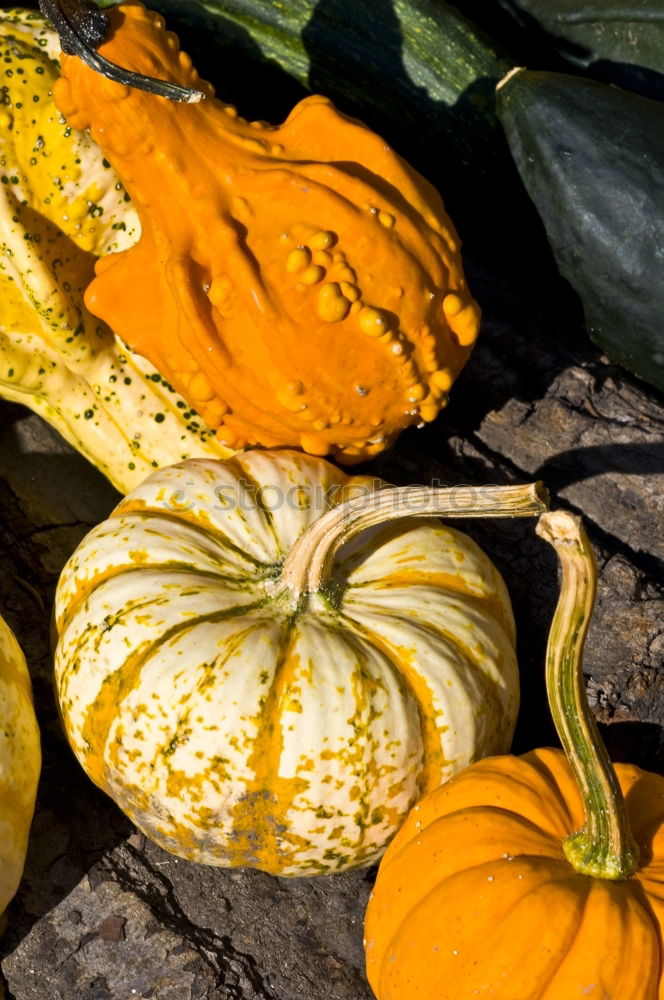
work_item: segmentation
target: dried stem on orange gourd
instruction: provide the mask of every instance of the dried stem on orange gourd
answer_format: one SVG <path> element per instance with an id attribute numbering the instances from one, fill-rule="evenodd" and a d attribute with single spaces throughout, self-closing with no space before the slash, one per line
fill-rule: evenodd
<path id="1" fill-rule="evenodd" d="M 566 856 L 577 872 L 597 877 L 617 880 L 629 878 L 638 868 L 639 854 L 630 830 L 623 796 L 614 770 L 588 704 L 581 669 L 583 647 L 595 599 L 596 583 L 596 566 L 591 547 L 580 518 L 562 511 L 543 514 L 538 524 L 537 533 L 555 547 L 562 571 L 561 592 L 552 623 L 547 650 L 546 673 L 548 699 L 556 730 L 579 786 L 585 811 L 585 826 L 565 839 L 563 846 Z"/>
<path id="2" fill-rule="evenodd" d="M 40 9 L 58 33 L 62 50 L 65 54 L 78 56 L 87 66 L 113 81 L 173 100 L 188 103 L 197 103 L 205 96 L 203 92 L 128 70 L 101 56 L 95 49 L 106 39 L 110 29 L 108 16 L 89 0 L 39 0 Z"/>
<path id="3" fill-rule="evenodd" d="M 409 487 L 387 487 L 373 492 L 367 491 L 346 501 L 318 518 L 298 540 L 284 562 L 278 588 L 291 593 L 294 603 L 300 603 L 304 596 L 322 591 L 328 583 L 335 554 L 342 545 L 366 529 L 402 518 L 439 517 L 521 517 L 538 515 L 547 509 L 548 493 L 540 483 L 515 486 L 459 486 L 443 488 Z"/>

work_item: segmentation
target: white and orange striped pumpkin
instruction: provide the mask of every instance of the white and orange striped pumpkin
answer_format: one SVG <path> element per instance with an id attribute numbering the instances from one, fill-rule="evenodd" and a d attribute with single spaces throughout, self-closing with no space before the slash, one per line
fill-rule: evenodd
<path id="1" fill-rule="evenodd" d="M 33 706 L 30 680 L 25 659 L 16 639 L 4 620 L 0 616 L 0 916 L 4 911 L 17 890 L 23 870 L 27 847 L 28 835 L 33 814 L 41 763 L 39 732 Z"/>
<path id="2" fill-rule="evenodd" d="M 289 876 L 367 865 L 378 858 L 415 799 L 479 757 L 508 749 L 517 709 L 518 689 L 512 614 L 504 584 L 489 560 L 468 537 L 434 520 L 379 524 L 395 512 L 352 515 L 363 507 L 376 508 L 376 496 L 403 512 L 403 490 L 374 491 L 380 482 L 348 477 L 325 461 L 296 453 L 255 451 L 222 462 L 200 459 L 156 471 L 85 538 L 64 569 L 55 599 L 57 628 L 56 681 L 69 741 L 86 771 L 154 842 L 183 857 L 218 866 L 251 866 Z M 409 510 L 425 514 L 422 498 L 447 491 L 420 490 Z M 451 507 L 464 508 L 458 495 Z"/>

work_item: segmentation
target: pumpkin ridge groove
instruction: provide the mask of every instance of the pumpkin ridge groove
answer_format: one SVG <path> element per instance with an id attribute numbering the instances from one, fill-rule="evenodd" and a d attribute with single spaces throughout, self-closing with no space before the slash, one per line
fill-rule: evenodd
<path id="1" fill-rule="evenodd" d="M 427 825 L 422 827 L 423 834 L 438 822 L 445 822 L 448 818 L 468 813 L 482 813 L 486 811 L 511 818 L 518 821 L 518 825 L 552 841 L 558 849 L 561 839 L 555 834 L 546 829 L 538 822 L 522 815 L 514 809 L 505 806 L 477 804 L 479 805 L 466 805 L 454 810 L 435 817 Z M 406 841 L 399 851 L 390 853 L 382 863 L 384 871 L 388 871 L 393 862 L 400 858 L 405 851 L 409 850 L 411 845 Z M 542 855 L 525 852 L 513 856 L 520 859 L 527 859 L 542 860 Z M 561 849 L 559 859 L 562 864 L 566 860 Z M 465 872 L 472 869 L 464 868 Z M 439 790 L 445 787 L 439 785 Z"/>
<path id="2" fill-rule="evenodd" d="M 546 1000 L 546 995 L 550 987 L 554 982 L 564 963 L 576 944 L 576 939 L 588 915 L 588 908 L 594 881 L 589 877 L 588 882 L 587 891 L 583 899 L 581 910 L 579 916 L 575 933 L 571 934 L 569 939 L 566 943 L 565 951 L 561 956 L 556 969 L 552 971 L 547 983 L 545 984 L 542 996 L 542 1000 Z M 539 890 L 539 886 L 533 888 L 534 893 Z"/>
<path id="3" fill-rule="evenodd" d="M 133 565 L 110 567 L 89 581 L 80 585 L 77 589 L 76 605 L 70 605 L 61 618 L 60 628 L 66 627 L 71 614 L 76 611 L 80 604 L 89 597 L 98 586 L 110 580 L 114 580 L 123 575 L 141 571 L 145 573 L 145 566 L 139 562 Z M 191 573 L 192 577 L 200 577 L 215 582 L 220 581 L 227 584 L 238 584 L 238 591 L 246 590 L 246 578 L 229 576 L 214 570 L 202 570 L 189 563 L 173 561 L 150 565 L 150 573 L 175 572 Z M 254 582 L 260 582 L 264 578 L 256 577 Z"/>
<path id="4" fill-rule="evenodd" d="M 246 858 L 246 863 L 257 864 L 264 871 L 275 874 L 294 862 L 297 851 L 304 845 L 297 844 L 298 837 L 289 830 L 287 815 L 295 797 L 309 784 L 300 778 L 279 778 L 279 767 L 284 745 L 282 726 L 284 689 L 299 665 L 299 657 L 295 658 L 291 655 L 298 636 L 297 614 L 287 616 L 282 625 L 278 656 L 270 684 L 260 711 L 263 724 L 259 725 L 247 765 L 254 773 L 254 779 L 247 783 L 245 792 L 233 809 L 234 842 L 239 854 Z M 289 848 L 285 850 L 283 841 L 289 841 Z"/>
<path id="5" fill-rule="evenodd" d="M 362 709 L 361 698 L 362 688 L 365 687 L 363 666 L 369 662 L 370 658 L 359 637 L 349 632 L 344 638 L 346 643 L 354 649 L 357 669 L 349 679 L 355 698 L 357 713 Z M 366 790 L 368 785 L 367 781 L 360 781 L 359 786 L 365 791 L 357 800 L 357 813 L 362 813 L 363 820 L 370 816 L 370 804 L 366 799 Z M 358 849 L 364 845 L 366 838 L 366 833 L 369 823 L 361 821 L 356 822 L 359 828 L 357 840 L 351 846 L 351 850 L 358 850 L 358 856 L 362 857 Z M 370 770 L 364 761 L 363 773 L 359 776 L 357 768 L 353 768 L 353 775 L 363 778 Z M 353 683 L 354 676 L 358 676 L 358 683 Z"/>
<path id="6" fill-rule="evenodd" d="M 258 617 L 246 627 L 233 634 L 232 638 L 225 638 L 223 652 L 213 658 L 208 662 L 198 664 L 200 676 L 193 691 L 197 696 L 202 696 L 215 674 L 228 667 L 229 662 L 236 656 L 243 643 L 251 633 L 262 630 L 264 626 L 264 620 Z M 195 704 L 190 704 L 184 713 L 179 716 L 174 732 L 170 734 L 166 741 L 156 748 L 152 764 L 155 765 L 159 761 L 163 763 L 164 758 L 168 758 L 168 782 L 172 782 L 178 773 L 170 764 L 174 747 L 180 740 L 180 732 L 191 719 L 192 713 L 199 710 Z M 125 805 L 129 813 L 136 822 L 137 810 L 132 811 Z M 202 771 L 199 777 L 205 777 L 206 772 Z"/>
<path id="7" fill-rule="evenodd" d="M 149 793 L 140 782 L 125 782 L 117 796 L 122 808 L 139 829 L 166 849 L 188 860 L 196 860 L 198 852 L 209 847 L 206 824 L 215 811 L 205 809 L 205 798 L 201 791 L 203 784 L 208 782 L 217 790 L 230 778 L 226 766 L 229 762 L 222 756 L 212 756 L 194 777 L 184 768 L 174 766 L 179 746 L 188 742 L 190 735 L 196 731 L 198 722 L 194 715 L 201 709 L 189 697 L 186 712 L 177 712 L 177 719 L 171 718 L 171 727 L 166 741 L 155 745 L 152 759 L 145 755 L 145 763 L 153 773 L 164 773 L 159 783 L 168 787 L 168 801 L 164 804 L 170 831 L 161 825 L 162 814 L 154 809 Z M 224 639 L 222 653 L 209 661 L 198 664 L 198 679 L 192 694 L 204 698 L 207 686 L 214 688 L 218 677 L 234 658 L 251 632 L 261 632 L 265 626 L 265 618 L 255 617 Z M 189 812 L 177 817 L 171 812 L 170 801 L 174 798 L 189 798 Z M 232 838 L 224 853 L 224 862 L 242 866 L 245 860 L 241 855 L 235 856 Z M 117 750 L 113 762 L 117 773 L 122 773 Z M 215 860 L 209 863 L 221 863 L 218 851 Z M 114 744 L 120 749 L 119 741 Z"/>
<path id="8" fill-rule="evenodd" d="M 433 908 L 435 897 L 441 895 L 441 889 L 457 878 L 466 878 L 470 874 L 479 872 L 483 868 L 495 871 L 495 861 L 486 861 L 479 864 L 470 866 L 459 872 L 455 872 L 431 886 L 423 896 L 411 904 L 409 911 L 403 914 L 403 918 L 394 931 L 389 944 L 385 947 L 378 977 L 379 983 L 385 973 L 387 965 L 390 961 L 390 955 L 404 925 L 408 924 L 413 912 L 426 906 Z M 535 885 L 525 886 L 523 894 L 511 905 L 510 910 L 514 910 L 529 897 L 540 892 L 543 885 L 563 884 L 573 878 L 574 872 L 570 865 L 569 876 L 558 875 L 538 881 Z M 570 933 L 568 946 L 557 965 L 548 978 L 545 989 L 549 986 L 574 945 L 574 933 Z M 585 913 L 590 892 L 590 878 L 587 891 L 583 900 L 581 916 L 578 923 L 579 927 Z M 546 1000 L 545 994 L 538 994 L 539 1000 Z M 563 855 L 560 860 L 561 865 L 567 863 Z M 549 859 L 539 858 L 535 859 L 550 863 Z M 530 855 L 519 855 L 521 857 L 530 859 Z M 448 1000 L 449 995 L 443 999 Z"/>
<path id="9" fill-rule="evenodd" d="M 529 756 L 527 762 L 535 771 L 537 776 L 545 783 L 549 794 L 548 803 L 542 803 L 547 805 L 547 817 L 552 824 L 559 820 L 565 825 L 568 832 L 574 829 L 576 825 L 572 813 L 568 797 L 561 794 L 560 786 L 544 759 L 538 753 L 534 758 Z M 514 774 L 509 777 L 512 782 L 517 783 L 523 787 L 528 788 L 528 779 L 518 779 Z M 553 802 L 559 811 L 556 816 L 548 812 L 548 804 Z"/>
<path id="10" fill-rule="evenodd" d="M 546 992 L 551 984 L 555 979 L 575 945 L 575 940 L 587 914 L 588 904 L 593 883 L 589 880 L 577 919 L 575 928 L 570 928 L 563 952 L 559 956 L 556 967 L 550 973 L 542 987 L 544 991 L 541 995 L 541 1000 L 546 1000 Z M 515 909 L 530 895 L 539 893 L 543 885 L 564 883 L 568 880 L 563 877 L 547 879 L 530 888 L 529 892 L 524 895 L 512 909 Z M 573 868 L 570 872 L 569 879 L 574 876 Z M 530 855 L 523 855 L 522 857 L 530 859 Z"/>
<path id="11" fill-rule="evenodd" d="M 275 542 L 279 554 L 283 557 L 283 549 L 275 524 L 273 515 L 264 505 L 262 498 L 262 487 L 260 483 L 235 456 L 226 463 L 231 467 L 239 471 L 238 481 L 243 481 L 251 487 L 251 491 L 255 500 L 256 509 L 263 517 L 266 525 Z"/>
<path id="12" fill-rule="evenodd" d="M 461 578 L 450 576 L 442 582 L 442 574 L 428 574 L 424 571 L 396 571 L 395 573 L 371 580 L 363 581 L 357 584 L 348 583 L 344 589 L 350 591 L 360 591 L 364 589 L 388 590 L 393 588 L 417 586 L 432 586 L 453 596 L 458 595 L 463 598 L 464 605 L 471 604 L 479 611 L 486 612 L 490 618 L 498 622 L 505 633 L 509 636 L 509 631 L 503 624 L 505 612 L 497 594 L 478 594 L 467 588 Z M 388 613 L 384 608 L 382 613 Z"/>
<path id="13" fill-rule="evenodd" d="M 213 623 L 240 616 L 265 606 L 267 599 L 195 617 L 172 626 L 156 638 L 148 640 L 119 666 L 104 678 L 96 696 L 86 712 L 81 728 L 81 738 L 86 748 L 87 768 L 92 780 L 102 788 L 107 788 L 105 753 L 111 729 L 123 700 L 135 687 L 141 671 L 154 652 L 173 638 L 202 623 Z M 62 677 L 58 680 L 62 685 Z"/>
<path id="14" fill-rule="evenodd" d="M 256 558 L 233 542 L 216 524 L 209 528 L 197 521 L 187 517 L 187 511 L 171 512 L 167 510 L 155 510 L 144 505 L 135 507 L 129 505 L 125 506 L 121 504 L 111 513 L 110 517 L 131 516 L 143 517 L 152 521 L 157 517 L 164 518 L 173 523 L 180 524 L 184 521 L 187 525 L 196 530 L 215 543 L 220 547 L 228 549 L 256 567 L 264 567 L 269 570 L 275 565 Z"/>
<path id="15" fill-rule="evenodd" d="M 494 707 L 498 716 L 503 711 L 503 700 L 500 695 L 500 685 L 482 668 L 488 657 L 482 652 L 474 652 L 471 646 L 467 645 L 459 635 L 432 622 L 416 619 L 408 623 L 411 631 L 415 629 L 426 634 L 432 635 L 452 647 L 468 665 L 475 680 L 482 689 L 485 696 L 485 701 Z M 371 608 L 373 613 L 385 618 L 400 619 L 391 608 L 384 609 L 377 606 Z M 388 641 L 377 636 L 371 640 L 382 649 L 386 650 L 391 647 Z M 509 636 L 497 621 L 495 624 L 505 636 L 506 645 L 509 645 Z M 434 779 L 434 783 L 427 783 L 427 790 L 433 790 L 441 781 Z M 396 651 L 395 653 L 400 663 L 404 662 Z M 349 616 L 349 612 L 344 609 L 343 616 Z M 448 764 L 452 761 L 442 760 L 442 764 Z M 459 671 L 454 671 L 459 681 Z"/>
<path id="16" fill-rule="evenodd" d="M 79 652 L 89 640 L 90 633 L 96 633 L 95 652 L 98 652 L 99 644 L 103 641 L 104 631 L 113 627 L 112 619 L 117 619 L 126 609 L 125 605 L 121 612 L 116 611 L 107 615 L 102 626 L 91 622 L 87 624 L 70 648 L 74 658 L 72 666 L 79 663 Z M 82 602 L 74 598 L 67 607 L 60 617 L 61 627 L 68 626 L 73 618 L 82 609 Z M 136 602 L 131 605 L 130 610 L 134 611 L 149 607 L 155 601 L 152 596 Z M 96 587 L 92 587 L 86 596 L 85 601 L 95 592 Z"/>
<path id="17" fill-rule="evenodd" d="M 443 755 L 441 738 L 432 721 L 435 717 L 433 697 L 424 677 L 416 673 L 387 641 L 349 616 L 339 608 L 338 615 L 344 622 L 351 635 L 354 631 L 360 638 L 379 650 L 386 658 L 396 675 L 398 682 L 402 684 L 417 709 L 420 727 L 420 736 L 422 752 L 422 770 L 417 782 L 421 794 L 438 787 L 442 779 L 442 768 L 448 763 Z M 423 711 L 421 705 L 425 705 L 426 711 Z"/>
<path id="18" fill-rule="evenodd" d="M 416 627 L 448 642 L 475 666 L 480 666 L 485 658 L 484 654 L 473 652 L 472 647 L 466 644 L 461 637 L 454 632 L 432 622 L 415 617 L 414 622 Z M 399 613 L 395 614 L 395 608 L 383 608 L 378 604 L 371 606 L 371 611 L 384 617 L 400 619 Z M 487 609 L 486 605 L 478 604 L 476 609 L 482 612 L 489 611 L 487 621 L 495 621 L 491 615 L 491 609 Z M 475 601 L 467 601 L 464 594 L 464 605 L 471 603 L 475 605 Z M 504 629 L 500 623 L 496 622 L 498 628 L 505 634 Z M 349 611 L 345 609 L 344 614 L 348 615 Z"/>
<path id="19" fill-rule="evenodd" d="M 210 621 L 220 621 L 228 617 L 239 616 L 250 610 L 262 608 L 271 600 L 266 598 L 247 605 L 240 605 L 188 619 L 173 626 L 163 634 L 160 640 L 148 640 L 152 644 L 172 638 L 172 634 L 177 634 L 191 625 L 196 625 Z M 71 668 L 68 672 L 63 671 L 60 677 L 61 684 L 79 661 L 78 654 L 87 641 L 90 631 L 94 630 L 96 626 L 88 625 L 72 647 L 73 653 L 67 657 L 71 664 Z M 95 652 L 98 652 L 100 642 L 103 640 L 104 632 L 113 626 L 109 619 L 120 616 L 127 608 L 123 608 L 121 612 L 116 612 L 114 616 L 109 615 L 100 631 L 95 647 Z M 130 610 L 135 611 L 143 607 L 149 608 L 154 599 L 149 598 L 144 601 L 135 603 Z M 78 611 L 80 605 L 76 604 L 73 608 L 70 618 Z M 102 685 L 111 677 L 110 673 L 102 680 Z M 124 665 L 112 674 L 125 669 Z M 124 663 L 132 660 L 134 653 Z M 65 619 L 64 624 L 70 623 Z"/>

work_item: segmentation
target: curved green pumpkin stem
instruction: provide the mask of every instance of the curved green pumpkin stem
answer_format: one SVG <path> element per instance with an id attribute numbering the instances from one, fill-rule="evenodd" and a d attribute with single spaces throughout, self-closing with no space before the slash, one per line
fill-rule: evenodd
<path id="1" fill-rule="evenodd" d="M 549 704 L 556 729 L 580 789 L 585 812 L 584 828 L 566 838 L 563 844 L 565 855 L 578 873 L 614 880 L 627 879 L 638 869 L 639 853 L 631 833 L 624 800 L 616 774 L 588 705 L 581 668 L 583 647 L 595 599 L 596 585 L 596 566 L 592 550 L 580 518 L 563 511 L 555 511 L 542 515 L 536 529 L 538 534 L 554 546 L 562 569 L 561 592 L 552 623 L 547 650 L 546 679 Z"/>
<path id="2" fill-rule="evenodd" d="M 58 33 L 63 52 L 69 55 L 76 55 L 90 68 L 116 82 L 176 101 L 188 103 L 198 103 L 205 95 L 200 91 L 131 71 L 117 65 L 102 57 L 96 50 L 108 35 L 109 25 L 108 16 L 89 0 L 39 0 L 40 9 Z"/>
<path id="3" fill-rule="evenodd" d="M 358 534 L 372 527 L 405 518 L 436 517 L 514 517 L 535 516 L 547 509 L 548 493 L 540 483 L 515 486 L 460 486 L 440 488 L 412 487 L 387 487 L 374 491 L 366 490 L 327 512 L 311 524 L 291 549 L 283 565 L 281 575 L 275 586 L 291 594 L 291 602 L 297 606 L 309 595 L 323 591 L 330 580 L 334 556 L 340 547 Z"/>

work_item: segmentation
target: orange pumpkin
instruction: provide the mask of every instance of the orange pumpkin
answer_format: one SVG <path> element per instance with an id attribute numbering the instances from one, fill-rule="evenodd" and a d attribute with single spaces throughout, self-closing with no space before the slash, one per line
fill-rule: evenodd
<path id="1" fill-rule="evenodd" d="M 552 630 L 547 667 L 549 696 L 556 725 L 567 755 L 558 750 L 536 750 L 522 757 L 494 757 L 477 763 L 417 804 L 383 858 L 367 913 L 365 941 L 368 977 L 379 1000 L 474 1000 L 477 996 L 501 1000 L 656 1000 L 664 996 L 661 937 L 664 924 L 664 778 L 630 765 L 617 765 L 614 772 L 590 714 L 582 684 L 580 653 L 594 597 L 594 569 L 585 535 L 578 535 L 574 518 L 561 512 L 541 517 L 542 532 L 555 544 L 563 565 L 563 588 Z"/>
<path id="2" fill-rule="evenodd" d="M 213 98 L 212 86 L 201 82 L 174 35 L 164 30 L 162 19 L 134 2 L 109 10 L 111 29 L 98 54 L 131 70 L 199 89 L 207 96 L 201 103 L 180 104 L 110 80 L 90 69 L 77 56 L 62 56 L 63 76 L 54 89 L 56 103 L 74 128 L 89 130 L 119 174 L 138 210 L 143 234 L 135 247 L 100 260 L 85 303 L 133 348 L 150 359 L 228 445 L 299 446 L 309 453 L 356 461 L 382 450 L 404 426 L 435 419 L 477 336 L 479 316 L 463 277 L 458 238 L 436 191 L 366 126 L 339 113 L 325 97 L 313 96 L 300 102 L 280 128 L 241 119 L 234 108 Z"/>

